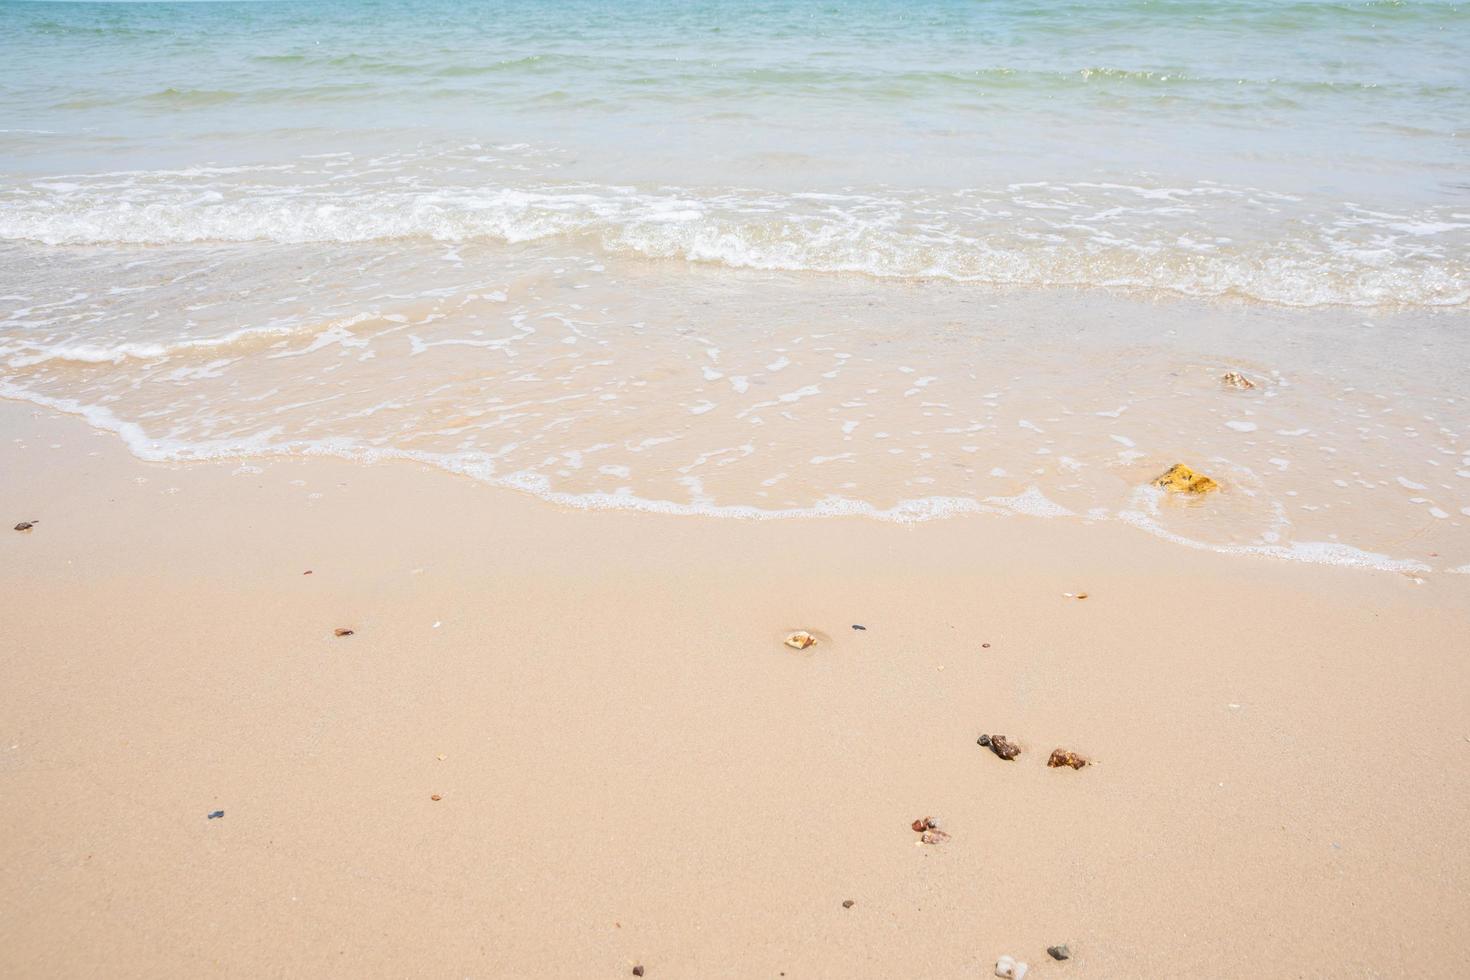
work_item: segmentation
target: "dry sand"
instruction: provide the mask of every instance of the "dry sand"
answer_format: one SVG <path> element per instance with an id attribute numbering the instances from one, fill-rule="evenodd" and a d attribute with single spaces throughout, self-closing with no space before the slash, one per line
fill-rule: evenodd
<path id="1" fill-rule="evenodd" d="M 409 464 L 365 466 L 336 461 L 146 465 L 79 421 L 0 404 L 0 973 L 7 976 L 342 975 L 617 977 L 808 977 L 978 977 L 1007 952 L 1032 964 L 1030 977 L 1465 976 L 1460 936 L 1470 918 L 1470 671 L 1470 576 L 1406 576 L 1192 552 L 1116 526 L 980 515 L 909 527 L 856 519 L 755 522 L 570 511 Z M 974 744 L 979 732 L 1007 733 L 1026 750 L 1009 764 Z M 1097 760 L 1081 772 L 1046 769 L 1046 753 L 1061 745 Z M 911 820 L 938 815 L 951 840 L 918 846 Z M 797 627 L 823 638 L 802 654 L 780 644 Z M 1044 948 L 1069 943 L 1074 959 L 1053 964 Z"/>

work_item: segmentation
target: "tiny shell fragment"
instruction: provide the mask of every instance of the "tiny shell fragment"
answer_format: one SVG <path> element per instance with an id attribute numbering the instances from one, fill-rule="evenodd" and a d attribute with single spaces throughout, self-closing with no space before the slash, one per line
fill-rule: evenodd
<path id="1" fill-rule="evenodd" d="M 1069 767 L 1075 770 L 1081 769 L 1088 764 L 1088 760 L 1074 752 L 1058 748 L 1051 753 L 1047 763 L 1049 768 Z"/>
<path id="2" fill-rule="evenodd" d="M 1010 980 L 1022 980 L 1030 967 L 1025 963 L 1017 961 L 1009 955 L 1004 955 L 998 959 L 995 970 L 995 976 Z"/>
<path id="3" fill-rule="evenodd" d="M 436 802 L 441 800 L 442 798 L 440 794 L 431 794 L 431 800 Z"/>
<path id="4" fill-rule="evenodd" d="M 1252 381 L 1243 375 L 1235 371 L 1231 371 L 1224 374 L 1221 378 L 1221 382 L 1226 386 L 1244 390 L 1254 389 L 1258 386 Z"/>
<path id="5" fill-rule="evenodd" d="M 816 643 L 816 639 L 809 633 L 805 631 L 796 631 L 787 636 L 785 640 L 785 645 L 794 649 L 801 650 L 805 649 Z"/>
<path id="6" fill-rule="evenodd" d="M 334 636 L 339 637 L 345 637 L 354 635 L 354 630 L 350 628 L 342 627 L 334 630 Z"/>

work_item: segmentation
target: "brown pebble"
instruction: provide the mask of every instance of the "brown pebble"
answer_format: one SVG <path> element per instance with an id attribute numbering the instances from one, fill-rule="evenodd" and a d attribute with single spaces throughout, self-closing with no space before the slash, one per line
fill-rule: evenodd
<path id="1" fill-rule="evenodd" d="M 440 794 L 431 794 L 431 800 L 436 802 L 441 800 L 442 798 Z"/>
<path id="2" fill-rule="evenodd" d="M 993 753 L 1003 760 L 1012 761 L 1021 753 L 1020 747 L 1009 741 L 1005 735 L 993 735 L 981 734 L 977 740 L 977 744 L 991 749 Z"/>
<path id="3" fill-rule="evenodd" d="M 345 637 L 354 635 L 354 630 L 350 628 L 338 628 L 334 630 L 334 635 L 337 637 Z"/>
<path id="4" fill-rule="evenodd" d="M 313 574 L 313 570 L 307 570 L 302 573 L 304 575 L 308 575 L 308 576 Z"/>
<path id="5" fill-rule="evenodd" d="M 982 648 L 986 648 L 986 649 L 990 648 L 991 644 L 987 642 L 986 643 L 982 643 Z"/>
<path id="6" fill-rule="evenodd" d="M 1088 760 L 1073 752 L 1058 748 L 1051 753 L 1047 763 L 1049 768 L 1069 767 L 1075 770 L 1079 770 L 1088 764 Z"/>
<path id="7" fill-rule="evenodd" d="M 921 832 L 932 829 L 937 829 L 939 825 L 938 821 L 929 816 L 925 816 L 912 822 L 911 829 L 916 832 Z"/>
<path id="8" fill-rule="evenodd" d="M 14 530 L 22 532 L 31 530 L 36 522 L 34 521 L 23 521 L 18 523 L 14 526 Z"/>
<path id="9" fill-rule="evenodd" d="M 855 904 L 854 900 L 848 899 L 850 900 L 844 900 L 842 904 L 843 908 L 848 909 L 852 908 Z"/>
<path id="10" fill-rule="evenodd" d="M 638 965 L 633 968 L 632 973 L 635 976 L 640 977 L 644 976 L 645 971 L 643 965 Z"/>

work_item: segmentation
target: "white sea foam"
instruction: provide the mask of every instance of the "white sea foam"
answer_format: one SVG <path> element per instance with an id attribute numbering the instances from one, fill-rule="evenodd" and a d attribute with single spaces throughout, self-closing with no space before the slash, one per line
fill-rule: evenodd
<path id="1" fill-rule="evenodd" d="M 116 433 L 135 456 L 151 462 L 180 462 L 227 459 L 253 460 L 305 456 L 329 456 L 370 463 L 410 459 L 500 487 L 529 493 L 560 506 L 593 510 L 632 510 L 671 515 L 763 520 L 832 517 L 858 517 L 899 522 L 920 522 L 973 514 L 1100 520 L 1110 516 L 1106 508 L 1092 508 L 1082 517 L 1048 498 L 1034 485 L 1015 495 L 986 497 L 936 496 L 905 499 L 886 507 L 833 493 L 809 506 L 776 508 L 720 504 L 709 500 L 699 480 L 683 477 L 692 494 L 688 502 L 640 497 L 625 488 L 615 493 L 570 493 L 554 489 L 544 475 L 520 471 L 501 473 L 493 453 L 476 451 L 452 453 L 363 446 L 350 439 L 282 440 L 278 429 L 268 429 L 246 438 L 186 443 L 150 435 L 138 424 L 120 419 L 107 407 L 36 394 L 8 382 L 0 382 L 0 397 L 22 400 L 84 418 L 97 428 Z M 1430 572 L 1431 567 L 1418 560 L 1400 559 L 1334 542 L 1294 542 L 1287 545 L 1271 544 L 1279 535 L 1265 532 L 1266 545 L 1226 544 L 1200 542 L 1163 526 L 1159 518 L 1160 493 L 1145 485 L 1134 492 L 1133 507 L 1117 511 L 1115 518 L 1160 538 L 1191 548 L 1229 554 L 1402 572 Z M 626 466 L 603 465 L 598 472 L 626 479 L 630 471 Z M 1470 572 L 1470 566 L 1446 569 L 1458 573 Z M 765 482 L 769 487 L 784 477 L 783 473 Z M 648 439 L 644 443 L 662 443 L 669 439 Z M 580 457 L 569 461 L 580 467 Z"/>
<path id="2" fill-rule="evenodd" d="M 1087 286 L 1168 291 L 1201 296 L 1234 295 L 1293 307 L 1328 304 L 1453 306 L 1470 304 L 1470 223 L 1430 209 L 1412 221 L 1363 214 L 1312 224 L 1307 213 L 1274 232 L 1233 243 L 1177 247 L 1186 229 L 1223 220 L 1211 209 L 1219 198 L 1248 209 L 1261 192 L 1218 186 L 1196 199 L 1187 188 L 1151 188 L 1099 183 L 1017 185 L 993 192 L 853 194 L 837 202 L 737 188 L 646 188 L 585 184 L 507 185 L 505 171 L 490 171 L 476 184 L 444 182 L 459 173 L 419 173 L 425 162 L 407 156 L 388 169 L 401 179 L 386 179 L 374 167 L 327 178 L 307 167 L 223 168 L 71 176 L 64 180 L 35 180 L 0 191 L 0 238 L 60 245 L 264 242 L 301 244 L 412 241 L 521 243 L 549 239 L 575 240 L 613 252 L 747 268 L 1033 286 Z M 1100 205 L 1116 198 L 1131 200 L 1128 224 L 1100 220 Z M 1035 210 L 1018 219 L 1017 207 L 1054 200 L 1063 213 Z M 1372 259 L 1355 243 L 1372 241 Z"/>

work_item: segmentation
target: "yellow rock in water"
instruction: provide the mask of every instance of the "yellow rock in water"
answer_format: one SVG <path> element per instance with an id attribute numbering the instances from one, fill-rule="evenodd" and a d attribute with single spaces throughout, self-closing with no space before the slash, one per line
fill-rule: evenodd
<path id="1" fill-rule="evenodd" d="M 1170 491 L 1193 494 L 1203 494 L 1218 489 L 1218 484 L 1207 476 L 1196 473 L 1183 464 L 1176 464 L 1154 481 L 1154 485 Z"/>

